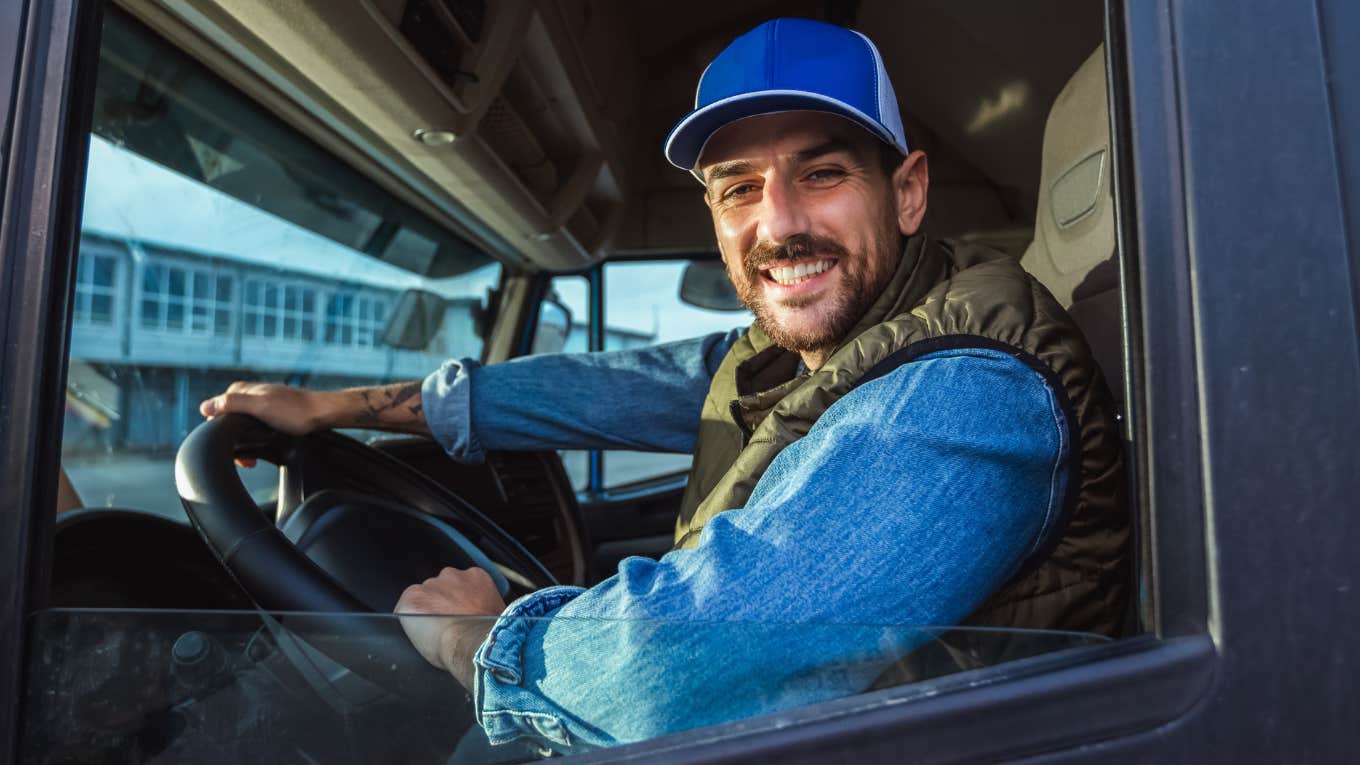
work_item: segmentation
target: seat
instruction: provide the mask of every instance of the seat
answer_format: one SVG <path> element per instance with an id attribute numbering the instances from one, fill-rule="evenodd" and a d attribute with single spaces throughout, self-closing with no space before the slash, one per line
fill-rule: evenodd
<path id="1" fill-rule="evenodd" d="M 1121 411 L 1123 407 L 1124 372 L 1121 309 L 1111 177 L 1110 131 L 1103 49 L 1101 45 L 1087 58 L 1056 98 L 1047 119 L 1043 141 L 1041 178 L 1033 240 L 1021 258 L 1021 264 L 1053 293 L 1085 335 Z"/>
<path id="2" fill-rule="evenodd" d="M 1033 240 L 1021 259 L 1022 265 L 1052 292 L 1084 334 L 1113 395 L 1118 413 L 1125 411 L 1125 380 L 1119 262 L 1116 248 L 1114 202 L 1111 189 L 1111 145 L 1103 44 L 1086 59 L 1056 98 L 1047 120 L 1043 141 L 1041 179 Z M 1136 633 L 1142 596 L 1130 599 L 1124 627 L 1125 635 Z M 1134 542 L 1135 571 L 1138 567 L 1138 541 Z"/>

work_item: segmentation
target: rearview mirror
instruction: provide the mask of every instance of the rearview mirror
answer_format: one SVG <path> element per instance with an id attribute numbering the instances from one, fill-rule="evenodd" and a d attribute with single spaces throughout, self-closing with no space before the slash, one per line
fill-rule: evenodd
<path id="1" fill-rule="evenodd" d="M 426 350 L 441 326 L 445 315 L 447 303 L 444 298 L 434 293 L 419 289 L 408 289 L 400 297 L 387 322 L 382 335 L 382 341 L 391 347 L 408 350 Z"/>
<path id="2" fill-rule="evenodd" d="M 690 261 L 684 272 L 680 287 L 680 298 L 684 303 L 704 309 L 718 311 L 742 311 L 746 308 L 739 298 L 729 278 L 724 264 L 718 260 Z"/>
<path id="3" fill-rule="evenodd" d="M 565 349 L 574 325 L 572 313 L 555 292 L 546 297 L 540 305 L 539 316 L 530 354 L 557 353 Z"/>

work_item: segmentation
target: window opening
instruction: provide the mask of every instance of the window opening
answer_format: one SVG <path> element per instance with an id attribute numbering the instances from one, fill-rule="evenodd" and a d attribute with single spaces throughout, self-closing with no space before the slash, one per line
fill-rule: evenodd
<path id="1" fill-rule="evenodd" d="M 192 336 L 230 335 L 234 278 L 229 274 L 220 274 L 208 269 L 191 267 L 157 258 L 146 258 L 141 265 L 141 292 L 139 329 L 143 330 Z"/>
<path id="2" fill-rule="evenodd" d="M 604 350 L 639 347 L 688 339 L 715 332 L 724 332 L 749 325 L 753 318 L 749 311 L 718 311 L 687 304 L 680 297 L 681 282 L 691 261 L 684 259 L 610 262 L 604 265 L 604 288 L 603 301 L 608 323 Z M 600 487 L 605 490 L 687 472 L 692 460 L 691 454 L 683 454 L 611 450 L 603 453 Z"/>
<path id="3" fill-rule="evenodd" d="M 117 254 L 113 252 L 100 252 L 100 245 L 92 245 L 89 255 L 79 261 L 77 269 L 74 314 L 74 321 L 78 324 L 94 327 L 113 327 L 115 311 L 121 277 L 121 264 Z"/>
<path id="4" fill-rule="evenodd" d="M 237 379 L 331 389 L 422 378 L 449 356 L 479 356 L 482 344 L 473 323 L 487 289 L 499 281 L 500 264 L 346 166 L 113 6 L 104 17 L 74 296 L 63 465 L 86 506 L 128 506 L 179 518 L 183 512 L 171 481 L 176 447 L 201 420 L 197 404 Z M 388 347 L 382 339 L 398 299 L 410 288 L 435 294 L 444 309 L 437 332 L 419 349 Z M 242 473 L 255 498 L 267 503 L 277 490 L 277 474 L 265 465 Z"/>

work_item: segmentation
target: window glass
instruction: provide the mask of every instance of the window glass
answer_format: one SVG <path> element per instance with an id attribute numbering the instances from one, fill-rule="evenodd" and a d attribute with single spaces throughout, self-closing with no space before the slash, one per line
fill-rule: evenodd
<path id="1" fill-rule="evenodd" d="M 242 762 L 490 764 L 535 761 L 559 753 L 587 752 L 597 747 L 562 736 L 564 727 L 578 733 L 599 718 L 624 720 L 586 687 L 607 688 L 616 703 L 641 706 L 658 717 L 608 732 L 626 740 L 642 731 L 680 731 L 715 722 L 779 712 L 856 693 L 860 681 L 884 687 L 959 671 L 952 661 L 902 661 L 910 649 L 918 656 L 945 656 L 952 633 L 939 627 L 624 619 L 611 620 L 506 618 L 500 626 L 511 634 L 547 626 L 639 646 L 640 660 L 693 651 L 695 645 L 756 646 L 773 653 L 827 645 L 823 662 L 780 676 L 777 662 L 738 660 L 713 669 L 711 681 L 735 690 L 715 697 L 691 693 L 644 665 L 631 674 L 616 669 L 593 677 L 579 695 L 554 698 L 568 714 L 531 714 L 540 737 L 491 747 L 477 724 L 471 698 L 447 673 L 432 671 L 390 683 L 410 700 L 403 703 L 379 684 L 411 649 L 392 614 L 347 615 L 293 613 L 52 609 L 33 618 L 21 761 L 49 763 L 238 763 Z M 1003 649 L 1016 658 L 1062 649 L 1105 644 L 1109 638 L 1085 633 L 977 629 L 967 632 L 979 651 Z M 490 628 L 488 617 L 443 617 Z M 709 677 L 699 668 L 689 668 L 689 686 Z M 751 725 L 788 725 L 787 719 L 768 716 Z M 535 685 L 520 694 L 533 699 Z"/>
<path id="2" fill-rule="evenodd" d="M 650 345 L 686 339 L 749 325 L 753 316 L 747 311 L 714 311 L 687 304 L 680 299 L 680 286 L 689 260 L 607 263 L 604 268 L 604 310 L 608 326 L 605 342 L 606 350 Z M 689 470 L 691 455 L 664 454 L 624 451 L 610 451 L 605 454 L 603 462 L 603 482 L 606 489 Z"/>
<path id="3" fill-rule="evenodd" d="M 178 443 L 201 421 L 197 404 L 235 380 L 273 381 L 316 388 L 350 387 L 424 377 L 445 358 L 480 355 L 482 340 L 474 334 L 472 317 L 487 289 L 499 279 L 500 266 L 330 156 L 112 7 L 103 32 L 75 290 L 63 463 L 85 505 L 134 507 L 182 517 L 171 468 Z M 447 305 L 440 330 L 423 350 L 396 349 L 381 342 L 392 308 L 405 289 L 425 289 L 445 299 Z M 276 491 L 277 472 L 264 464 L 244 474 L 258 501 L 269 501 Z M 152 107 L 140 104 L 151 93 L 158 99 Z"/>

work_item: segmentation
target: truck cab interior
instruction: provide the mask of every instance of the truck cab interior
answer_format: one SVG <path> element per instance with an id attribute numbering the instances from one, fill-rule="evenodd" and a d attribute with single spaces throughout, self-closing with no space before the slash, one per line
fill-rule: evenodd
<path id="1" fill-rule="evenodd" d="M 1103 7 L 1097 3 L 696 0 L 683 5 L 590 0 L 113 0 L 100 9 L 99 45 L 82 105 L 90 144 L 70 324 L 65 423 L 49 599 L 32 670 L 68 690 L 62 703 L 32 697 L 27 726 L 32 761 L 197 759 L 231 739 L 234 755 L 265 754 L 278 730 L 260 726 L 234 740 L 213 722 L 306 689 L 308 712 L 281 716 L 303 761 L 439 761 L 455 748 L 469 720 L 431 722 L 429 681 L 403 657 L 376 650 L 402 677 L 375 680 L 372 642 L 392 637 L 393 619 L 327 620 L 293 612 L 390 612 L 399 584 L 440 559 L 487 563 L 510 595 L 557 583 L 589 585 L 608 576 L 623 557 L 665 553 L 684 485 L 688 456 L 600 452 L 491 452 L 483 464 L 455 464 L 434 441 L 363 432 L 279 442 L 245 430 L 198 438 L 197 402 L 238 378 L 331 388 L 421 378 L 450 356 L 495 363 L 538 352 L 622 348 L 745 325 L 750 315 L 677 297 L 716 262 L 712 224 L 692 176 L 665 163 L 660 150 L 671 124 L 690 109 L 702 67 L 731 39 L 769 17 L 798 16 L 854 27 L 876 40 L 900 100 L 910 146 L 927 151 L 932 176 L 925 234 L 987 243 L 1016 257 L 1072 311 L 1120 402 L 1126 401 L 1125 289 L 1118 252 Z M 298 549 L 245 570 L 223 569 L 220 553 L 263 525 L 277 525 Z M 401 537 L 371 515 L 403 516 L 379 498 L 441 517 L 455 532 L 411 551 L 426 522 L 416 512 Z M 233 503 L 244 525 L 215 531 L 208 511 L 195 527 L 192 488 L 212 485 L 200 498 Z M 1103 641 L 1065 634 L 1035 641 L 1034 655 Z M 233 472 L 228 458 L 246 450 L 277 464 Z M 374 732 L 420 728 L 399 746 Z M 348 725 L 344 743 L 325 734 L 336 718 Z"/>

